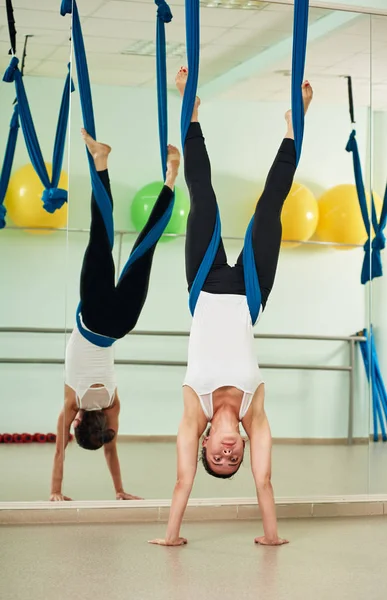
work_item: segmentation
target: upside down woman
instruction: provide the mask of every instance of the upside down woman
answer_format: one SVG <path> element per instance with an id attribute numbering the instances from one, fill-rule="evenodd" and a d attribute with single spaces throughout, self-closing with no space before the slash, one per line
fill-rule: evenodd
<path id="1" fill-rule="evenodd" d="M 81 447 L 90 450 L 97 450 L 103 446 L 106 462 L 111 474 L 117 499 L 127 500 L 139 498 L 125 492 L 122 481 L 116 443 L 119 423 L 120 403 L 117 391 L 114 363 L 114 352 L 112 347 L 101 347 L 86 339 L 76 324 L 67 345 L 65 363 L 65 398 L 64 407 L 58 419 L 56 449 L 53 468 L 50 499 L 54 501 L 71 500 L 62 491 L 64 454 L 69 440 L 70 426 L 74 426 L 75 438 Z M 81 328 L 99 335 L 117 339 L 122 338 L 134 328 L 146 300 L 154 251 L 158 240 L 139 258 L 128 267 L 116 286 L 114 262 L 105 223 L 93 194 L 91 204 L 91 222 L 89 242 L 85 253 L 80 277 L 81 315 Z M 175 147 L 168 146 L 168 167 L 164 186 L 144 228 L 135 242 L 135 250 L 165 212 L 171 202 L 181 157 Z M 93 157 L 98 174 L 112 202 L 108 170 L 108 156 L 111 150 L 109 146 L 96 142 L 82 129 L 82 134 L 88 149 Z"/>
<path id="2" fill-rule="evenodd" d="M 235 266 L 229 266 L 222 240 L 196 305 L 191 328 L 188 352 L 188 365 L 183 389 L 184 411 L 177 435 L 177 481 L 174 489 L 168 525 L 165 539 L 155 539 L 151 543 L 172 546 L 182 545 L 188 541 L 180 536 L 180 528 L 195 478 L 200 437 L 205 433 L 202 443 L 201 456 L 204 468 L 212 476 L 224 479 L 229 478 L 237 472 L 243 461 L 245 445 L 239 430 L 241 422 L 250 442 L 251 467 L 263 522 L 264 535 L 254 539 L 256 543 L 267 545 L 281 545 L 288 542 L 278 536 L 274 496 L 271 481 L 271 458 L 272 438 L 264 406 L 265 388 L 253 347 L 253 327 L 246 296 L 242 251 Z M 267 178 L 264 190 L 255 209 L 252 236 L 255 263 L 261 291 L 261 303 L 260 314 L 264 310 L 274 282 L 281 243 L 281 211 L 292 184 L 296 168 L 296 153 L 291 110 L 286 113 L 287 131 Z M 185 175 L 190 195 L 191 206 L 187 227 L 186 250 L 186 271 L 188 286 L 190 290 L 213 235 L 217 213 L 217 202 L 211 181 L 211 168 L 198 118 L 200 101 L 197 97 L 184 149 Z M 305 113 L 313 97 L 312 87 L 306 82 L 301 86 Z M 175 83 L 183 96 L 187 78 L 187 69 L 181 69 Z"/>

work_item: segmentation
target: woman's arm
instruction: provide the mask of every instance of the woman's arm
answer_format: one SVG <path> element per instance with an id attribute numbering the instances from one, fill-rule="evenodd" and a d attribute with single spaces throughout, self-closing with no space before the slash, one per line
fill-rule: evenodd
<path id="1" fill-rule="evenodd" d="M 184 387 L 184 412 L 182 420 L 179 427 L 177 439 L 177 479 L 173 493 L 166 535 L 165 539 L 154 539 L 150 543 L 168 546 L 178 546 L 187 543 L 186 539 L 180 537 L 180 529 L 186 508 L 193 485 L 197 469 L 199 440 L 206 427 L 207 422 L 195 392 L 190 387 Z"/>
<path id="2" fill-rule="evenodd" d="M 187 543 L 187 539 L 179 537 L 180 533 L 180 528 L 195 478 L 197 467 L 199 438 L 197 425 L 184 416 L 179 428 L 177 439 L 177 479 L 173 493 L 168 523 L 165 539 L 154 539 L 150 543 L 168 546 L 175 546 Z"/>
<path id="3" fill-rule="evenodd" d="M 104 445 L 104 453 L 107 465 L 112 478 L 117 500 L 137 500 L 142 498 L 129 494 L 124 491 L 121 474 L 120 464 L 117 449 L 117 439 L 119 424 L 120 403 L 117 395 L 116 397 L 113 406 L 106 410 L 107 422 L 107 426 L 115 431 L 116 435 L 112 441 Z"/>
<path id="4" fill-rule="evenodd" d="M 64 407 L 61 412 L 58 419 L 57 427 L 56 446 L 52 474 L 50 500 L 54 501 L 70 500 L 72 499 L 62 494 L 63 469 L 65 454 L 65 450 L 68 444 L 71 425 L 75 418 L 77 413 L 77 409 L 72 400 L 67 397 L 65 399 Z"/>
<path id="5" fill-rule="evenodd" d="M 263 522 L 264 536 L 255 538 L 255 542 L 265 545 L 281 545 L 288 542 L 278 537 L 277 522 L 275 505 L 273 488 L 271 482 L 271 457 L 272 441 L 270 427 L 265 412 L 262 407 L 262 410 L 257 411 L 253 414 L 248 433 L 250 439 L 251 465 L 256 487 L 258 500 Z"/>

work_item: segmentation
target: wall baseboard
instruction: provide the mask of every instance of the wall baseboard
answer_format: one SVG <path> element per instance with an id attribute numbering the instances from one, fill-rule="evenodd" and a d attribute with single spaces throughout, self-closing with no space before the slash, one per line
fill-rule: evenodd
<path id="1" fill-rule="evenodd" d="M 128 523 L 141 522 L 166 523 L 169 515 L 170 500 L 149 500 L 147 501 L 133 501 L 126 503 L 119 501 L 109 502 L 93 501 L 53 503 L 47 502 L 30 502 L 0 503 L 0 525 L 108 523 Z M 278 519 L 387 516 L 387 496 L 372 495 L 374 496 L 358 496 L 315 498 L 288 498 L 278 499 L 276 506 Z M 252 498 L 243 498 L 215 499 L 194 499 L 189 502 L 185 515 L 185 522 L 210 521 L 260 520 L 261 516 L 256 501 Z"/>
<path id="2" fill-rule="evenodd" d="M 346 445 L 349 443 L 346 437 L 344 438 L 273 438 L 273 444 L 278 445 Z M 118 436 L 118 441 L 124 442 L 151 443 L 176 443 L 177 435 L 131 435 L 123 434 Z M 366 437 L 359 437 L 353 438 L 353 444 L 368 444 L 371 437 L 370 438 Z"/>

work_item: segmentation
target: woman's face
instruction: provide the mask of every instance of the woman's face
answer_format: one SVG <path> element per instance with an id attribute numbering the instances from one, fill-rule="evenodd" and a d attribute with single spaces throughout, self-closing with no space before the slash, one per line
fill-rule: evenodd
<path id="1" fill-rule="evenodd" d="M 213 471 L 219 474 L 230 474 L 235 472 L 243 459 L 245 443 L 239 433 L 223 433 L 212 430 L 209 436 L 204 439 L 202 444 L 206 449 L 206 456 L 208 464 Z"/>

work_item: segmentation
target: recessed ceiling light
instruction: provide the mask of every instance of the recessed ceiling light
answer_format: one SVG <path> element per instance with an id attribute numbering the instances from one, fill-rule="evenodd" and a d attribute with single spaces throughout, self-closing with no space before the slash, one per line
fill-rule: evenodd
<path id="1" fill-rule="evenodd" d="M 156 45 L 154 41 L 147 41 L 138 40 L 130 46 L 121 52 L 121 54 L 126 55 L 149 56 L 156 56 Z M 171 43 L 167 42 L 166 47 L 166 51 L 167 57 L 176 57 L 176 58 L 185 56 L 186 52 L 185 44 L 179 43 Z"/>
<path id="2" fill-rule="evenodd" d="M 269 3 L 258 0 L 200 0 L 201 7 L 210 8 L 216 8 L 239 9 L 261 9 L 267 6 Z"/>

